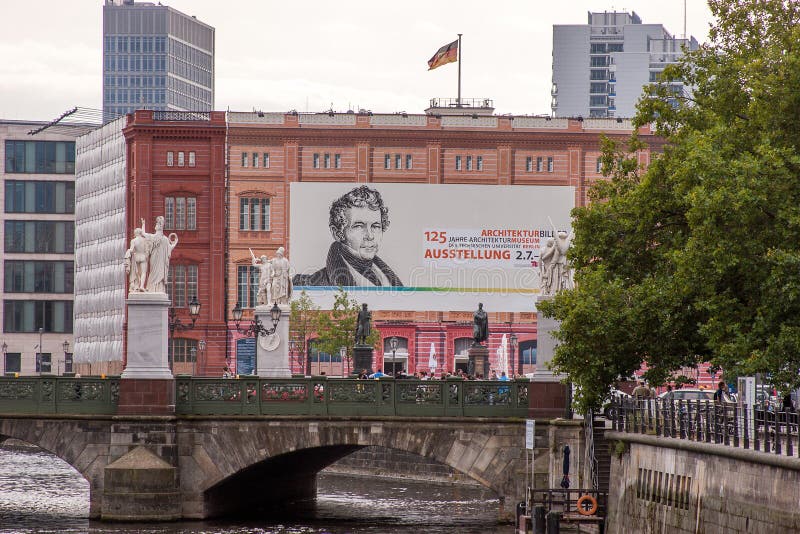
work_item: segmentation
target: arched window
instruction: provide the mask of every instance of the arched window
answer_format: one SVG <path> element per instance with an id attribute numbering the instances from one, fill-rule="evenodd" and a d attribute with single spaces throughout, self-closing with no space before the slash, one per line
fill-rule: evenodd
<path id="1" fill-rule="evenodd" d="M 523 374 L 534 372 L 537 359 L 537 340 L 521 341 L 518 348 L 519 352 L 519 368 L 521 368 Z"/>
<path id="2" fill-rule="evenodd" d="M 383 343 L 384 347 L 384 357 L 383 372 L 387 374 L 394 374 L 402 370 L 408 371 L 408 361 L 409 357 L 408 340 L 407 338 L 396 336 L 390 336 L 385 338 Z M 397 339 L 397 346 L 393 352 L 391 342 L 393 337 Z"/>
<path id="3" fill-rule="evenodd" d="M 474 340 L 470 337 L 465 337 L 461 338 L 454 339 L 454 370 L 458 369 L 462 369 L 463 371 L 467 371 L 469 362 L 468 351 Z"/>

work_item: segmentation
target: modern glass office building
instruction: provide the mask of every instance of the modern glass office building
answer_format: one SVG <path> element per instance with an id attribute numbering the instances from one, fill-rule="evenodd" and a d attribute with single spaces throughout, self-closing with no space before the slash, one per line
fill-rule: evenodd
<path id="1" fill-rule="evenodd" d="M 104 122 L 137 109 L 195 111 L 210 111 L 214 105 L 214 58 L 215 28 L 165 5 L 131 0 L 106 0 L 103 9 L 103 100 Z"/>
<path id="2" fill-rule="evenodd" d="M 618 117 L 631 118 L 635 113 L 635 107 L 645 85 L 659 80 L 659 76 L 667 65 L 677 62 L 684 49 L 695 50 L 699 46 L 694 37 L 676 38 L 660 24 L 643 24 L 636 12 L 589 12 L 587 25 L 553 25 L 552 110 L 554 117 L 586 117 L 603 118 Z M 687 90 L 682 82 L 670 82 L 670 89 L 678 98 Z"/>

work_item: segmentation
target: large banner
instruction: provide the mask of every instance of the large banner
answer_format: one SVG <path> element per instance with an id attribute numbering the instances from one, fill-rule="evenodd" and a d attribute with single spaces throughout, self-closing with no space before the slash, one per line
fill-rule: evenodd
<path id="1" fill-rule="evenodd" d="M 488 311 L 535 312 L 535 297 L 539 291 L 539 254 L 547 239 L 560 230 L 570 231 L 570 212 L 574 204 L 575 188 L 563 186 L 493 186 L 477 185 L 292 183 L 290 191 L 290 261 L 292 265 L 295 296 L 303 289 L 322 309 L 330 309 L 338 286 L 345 286 L 350 296 L 376 310 L 447 311 L 474 311 L 480 301 Z"/>

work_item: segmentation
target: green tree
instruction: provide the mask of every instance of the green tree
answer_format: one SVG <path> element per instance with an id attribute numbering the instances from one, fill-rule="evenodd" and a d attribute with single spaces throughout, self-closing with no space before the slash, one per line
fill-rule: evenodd
<path id="1" fill-rule="evenodd" d="M 361 306 L 355 299 L 350 299 L 348 293 L 340 286 L 335 296 L 332 310 L 328 313 L 323 312 L 317 315 L 316 326 L 318 337 L 316 346 L 321 351 L 334 355 L 339 354 L 341 347 L 345 347 L 346 351 L 347 368 L 352 369 L 351 361 L 354 347 L 358 313 Z M 380 333 L 373 327 L 370 334 L 367 338 L 367 344 L 376 347 L 380 339 Z"/>
<path id="2" fill-rule="evenodd" d="M 679 368 L 708 360 L 724 369 L 727 377 L 757 372 L 768 373 L 775 385 L 797 387 L 800 383 L 800 132 L 800 12 L 800 4 L 778 0 L 710 0 L 709 5 L 718 22 L 710 31 L 711 42 L 688 54 L 680 64 L 666 70 L 660 82 L 648 88 L 638 107 L 637 125 L 651 122 L 666 141 L 663 154 L 655 158 L 644 174 L 637 170 L 633 155 L 640 145 L 635 137 L 627 148 L 605 143 L 604 169 L 609 179 L 592 190 L 592 205 L 574 210 L 575 241 L 570 256 L 576 268 L 576 290 L 563 292 L 541 309 L 561 321 L 554 367 L 580 386 L 579 408 L 596 407 L 618 375 L 628 375 L 646 362 L 646 377 L 660 384 Z M 680 79 L 695 88 L 686 98 L 671 92 L 669 81 Z"/>
<path id="3" fill-rule="evenodd" d="M 300 366 L 304 368 L 307 375 L 311 375 L 310 355 L 308 351 L 307 342 L 309 336 L 316 330 L 316 326 L 319 314 L 319 306 L 318 308 L 303 289 L 299 298 L 291 301 L 290 320 L 290 343 L 293 345 L 295 357 Z"/>

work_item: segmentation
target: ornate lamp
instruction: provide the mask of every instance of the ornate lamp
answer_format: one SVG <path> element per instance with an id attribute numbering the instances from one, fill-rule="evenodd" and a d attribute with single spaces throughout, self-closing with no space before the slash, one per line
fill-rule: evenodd
<path id="1" fill-rule="evenodd" d="M 243 311 L 238 302 L 232 311 L 235 325 L 237 331 L 249 337 L 258 335 L 265 337 L 274 334 L 281 317 L 281 310 L 275 302 L 270 310 L 270 316 L 273 324 L 273 328 L 267 328 L 262 324 L 257 316 L 255 316 L 248 327 L 244 329 L 240 329 L 240 322 L 242 318 Z"/>

